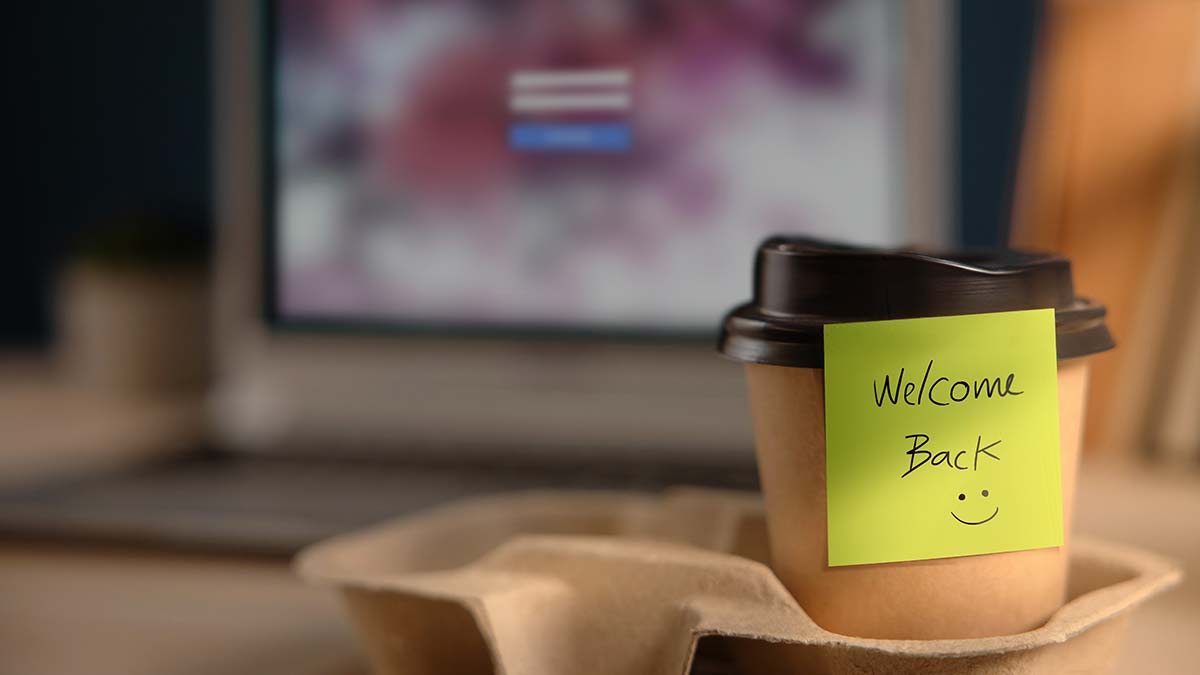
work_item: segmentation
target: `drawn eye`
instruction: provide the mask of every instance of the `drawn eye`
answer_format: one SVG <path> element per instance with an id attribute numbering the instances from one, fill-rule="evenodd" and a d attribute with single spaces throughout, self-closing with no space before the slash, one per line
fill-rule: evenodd
<path id="1" fill-rule="evenodd" d="M 987 497 L 990 495 L 989 494 L 988 490 L 984 489 L 981 494 L 982 494 L 983 497 Z"/>
<path id="2" fill-rule="evenodd" d="M 958 496 L 958 498 L 960 501 L 965 500 L 965 494 L 960 493 Z"/>

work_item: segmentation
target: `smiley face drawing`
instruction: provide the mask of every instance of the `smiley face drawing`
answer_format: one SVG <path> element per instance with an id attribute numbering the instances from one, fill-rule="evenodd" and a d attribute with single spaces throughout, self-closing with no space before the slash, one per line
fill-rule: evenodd
<path id="1" fill-rule="evenodd" d="M 972 526 L 985 524 L 995 518 L 999 510 L 997 505 L 991 515 L 981 520 L 972 521 L 970 520 L 965 520 L 957 515 L 953 510 L 950 514 L 961 524 Z M 984 499 L 990 495 L 987 489 L 983 489 L 980 494 Z M 957 496 L 959 501 L 965 501 L 967 498 L 965 494 L 961 493 Z"/>

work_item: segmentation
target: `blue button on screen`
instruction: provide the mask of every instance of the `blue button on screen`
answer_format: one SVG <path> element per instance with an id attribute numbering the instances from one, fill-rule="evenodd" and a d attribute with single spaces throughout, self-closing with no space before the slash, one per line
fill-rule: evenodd
<path id="1" fill-rule="evenodd" d="M 628 125 L 623 123 L 521 123 L 511 125 L 509 132 L 509 144 L 512 149 L 534 151 L 587 151 L 618 152 L 627 151 L 631 145 L 631 133 Z"/>

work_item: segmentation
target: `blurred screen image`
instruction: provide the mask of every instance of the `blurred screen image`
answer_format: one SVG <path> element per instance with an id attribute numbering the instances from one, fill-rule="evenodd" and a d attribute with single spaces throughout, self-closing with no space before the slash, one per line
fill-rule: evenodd
<path id="1" fill-rule="evenodd" d="M 866 244 L 903 244 L 900 161 L 903 96 L 900 14 L 890 3 L 878 1 L 730 0 L 587 0 L 576 2 L 452 0 L 279 0 L 269 6 L 275 25 L 273 151 L 275 318 L 281 321 L 590 330 L 709 331 L 728 307 L 747 295 L 753 248 L 774 233 L 801 233 Z"/>

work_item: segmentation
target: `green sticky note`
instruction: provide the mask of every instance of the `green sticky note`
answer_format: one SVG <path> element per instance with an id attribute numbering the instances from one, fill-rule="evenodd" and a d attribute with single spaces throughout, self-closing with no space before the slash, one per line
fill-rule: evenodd
<path id="1" fill-rule="evenodd" d="M 1060 546 L 1063 538 L 1054 310 L 1041 310 L 826 325 L 824 331 L 828 556 L 830 566 L 918 560 Z"/>

